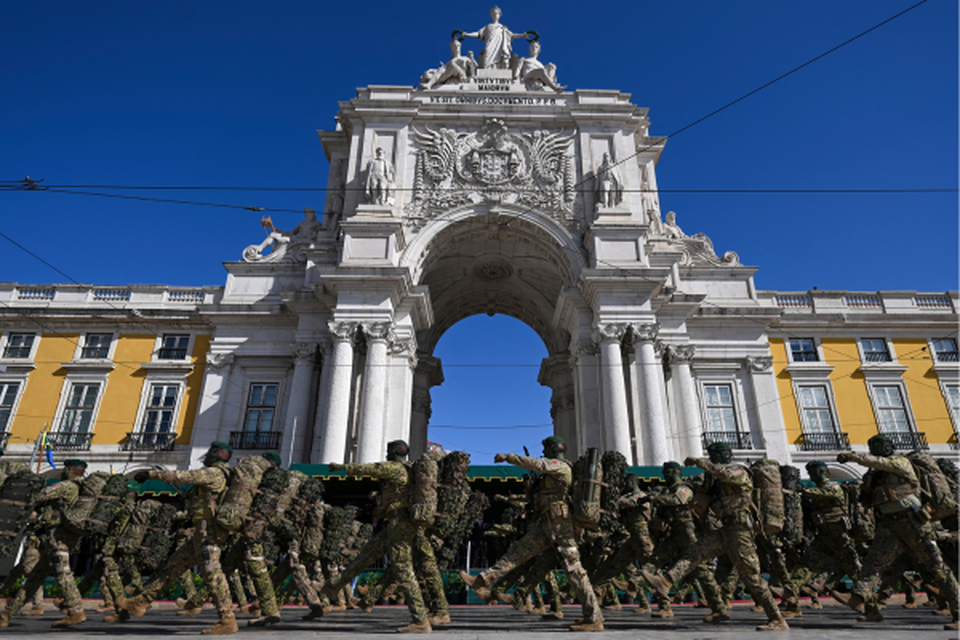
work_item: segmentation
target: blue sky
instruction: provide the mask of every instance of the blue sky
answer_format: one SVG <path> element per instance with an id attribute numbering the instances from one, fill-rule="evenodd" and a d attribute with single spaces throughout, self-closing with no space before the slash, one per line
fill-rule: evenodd
<path id="1" fill-rule="evenodd" d="M 770 2 L 766 0 L 619 2 L 549 2 L 502 2 L 503 22 L 516 32 L 538 30 L 545 60 L 557 63 L 559 80 L 571 89 L 619 89 L 650 110 L 652 135 L 671 135 L 657 170 L 663 211 L 675 210 L 685 232 L 709 234 L 718 252 L 736 251 L 744 264 L 759 266 L 756 283 L 760 289 L 951 290 L 958 288 L 958 193 L 674 193 L 669 190 L 952 189 L 957 188 L 957 2 L 931 0 L 807 67 L 687 130 L 689 124 L 915 4 L 910 0 Z M 451 30 L 475 30 L 487 23 L 491 3 L 161 2 L 51 2 L 7 3 L 0 26 L 0 183 L 31 177 L 52 185 L 324 187 L 328 168 L 315 130 L 333 128 L 338 101 L 353 98 L 356 87 L 371 84 L 415 85 L 421 72 L 447 58 Z M 59 273 L 0 236 L 0 282 L 215 285 L 226 279 L 221 262 L 238 260 L 244 247 L 261 239 L 260 214 L 234 209 L 59 193 L 0 190 L 0 231 L 55 267 Z M 538 442 L 548 429 L 516 428 L 549 423 L 549 392 L 534 381 L 544 349 L 530 330 L 511 319 L 479 317 L 456 325 L 439 343 L 447 381 L 434 392 L 433 424 L 432 439 L 481 454 Z M 279 228 L 293 228 L 306 205 L 322 211 L 323 193 L 225 190 L 133 191 L 102 188 L 81 191 L 289 210 L 270 213 Z"/>

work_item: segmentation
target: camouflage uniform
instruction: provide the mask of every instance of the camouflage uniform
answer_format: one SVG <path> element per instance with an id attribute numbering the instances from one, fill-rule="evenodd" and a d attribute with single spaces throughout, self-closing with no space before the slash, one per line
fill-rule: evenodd
<path id="1" fill-rule="evenodd" d="M 40 560 L 40 540 L 36 533 L 30 533 L 25 537 L 23 553 L 19 562 L 0 586 L 0 594 L 5 593 L 13 587 L 23 577 L 33 571 Z M 24 593 L 31 606 L 31 615 L 40 615 L 43 611 L 43 587 L 39 586 L 32 595 Z"/>
<path id="2" fill-rule="evenodd" d="M 61 608 L 67 617 L 61 623 L 71 618 L 85 618 L 80 594 L 70 566 L 70 553 L 78 544 L 81 536 L 62 525 L 63 511 L 77 499 L 81 484 L 80 478 L 67 475 L 72 467 L 68 460 L 62 481 L 43 490 L 35 502 L 35 506 L 42 509 L 37 536 L 39 540 L 39 559 L 32 571 L 26 572 L 24 585 L 8 603 L 0 619 L 0 626 L 6 626 L 5 622 L 24 606 L 28 596 L 33 596 L 52 570 L 63 599 Z"/>
<path id="3" fill-rule="evenodd" d="M 200 573 L 209 589 L 220 618 L 220 624 L 207 632 L 220 633 L 217 627 L 236 627 L 229 587 L 220 565 L 221 545 L 226 537 L 226 532 L 215 524 L 214 515 L 219 498 L 228 486 L 229 470 L 227 462 L 221 459 L 205 461 L 208 466 L 199 469 L 180 471 L 162 471 L 154 470 L 138 473 L 137 480 L 156 479 L 173 484 L 194 486 L 194 493 L 188 504 L 189 513 L 194 524 L 192 536 L 168 558 L 167 562 L 139 589 L 134 599 L 119 598 L 117 604 L 135 615 L 142 616 L 151 601 L 183 575 L 184 571 L 194 565 L 199 565 Z"/>
<path id="4" fill-rule="evenodd" d="M 896 455 L 875 455 L 844 453 L 838 456 L 839 462 L 855 462 L 874 470 L 868 497 L 874 505 L 877 513 L 875 537 L 863 562 L 861 574 L 852 591 L 864 602 L 868 619 L 881 619 L 874 592 L 879 585 L 882 572 L 903 553 L 909 551 L 920 565 L 925 577 L 941 590 L 949 605 L 954 622 L 958 620 L 958 583 L 952 572 L 944 564 L 931 527 L 920 515 L 919 482 L 909 458 Z"/>
<path id="5" fill-rule="evenodd" d="M 723 525 L 721 529 L 708 533 L 682 558 L 676 561 L 665 574 L 666 580 L 659 576 L 645 575 L 656 590 L 665 595 L 671 585 L 693 571 L 703 562 L 724 553 L 728 555 L 753 598 L 767 614 L 769 622 L 762 630 L 777 630 L 786 629 L 787 625 L 766 583 L 760 575 L 761 568 L 754 540 L 754 521 L 752 502 L 753 481 L 749 469 L 736 464 L 712 462 L 701 458 L 689 458 L 684 462 L 688 466 L 698 466 L 707 472 L 707 492 L 716 497 L 710 507 L 717 511 Z M 717 447 L 714 451 L 730 451 L 728 447 Z"/>
<path id="6" fill-rule="evenodd" d="M 588 576 L 581 564 L 569 502 L 569 492 L 573 481 L 572 464 L 565 459 L 535 458 L 511 453 L 506 455 L 506 462 L 543 475 L 537 499 L 536 509 L 541 519 L 531 523 L 525 536 L 514 543 L 493 567 L 481 573 L 479 577 L 484 585 L 493 584 L 515 567 L 549 549 L 555 549 L 560 557 L 568 579 L 582 605 L 584 624 L 599 623 L 602 619 L 596 596 Z"/>
<path id="7" fill-rule="evenodd" d="M 810 545 L 800 558 L 799 565 L 795 578 L 796 587 L 807 586 L 807 591 L 821 592 L 825 587 L 825 583 L 831 572 L 839 566 L 850 578 L 859 575 L 859 562 L 853 542 L 848 533 L 849 526 L 846 492 L 838 483 L 828 480 L 803 491 L 803 497 L 816 530 Z M 822 571 L 829 566 L 830 570 Z"/>
<path id="8" fill-rule="evenodd" d="M 428 617 L 421 590 L 413 568 L 412 548 L 411 543 L 416 533 L 416 528 L 406 512 L 405 493 L 410 482 L 410 473 L 407 465 L 403 461 L 396 460 L 375 463 L 359 464 L 331 465 L 331 469 L 341 469 L 348 475 L 365 475 L 377 477 L 381 483 L 380 506 L 379 515 L 387 520 L 385 528 L 378 532 L 342 572 L 329 580 L 323 591 L 330 597 L 333 590 L 339 591 L 377 559 L 386 554 L 392 564 L 396 565 L 399 587 L 415 625 L 428 625 Z"/>

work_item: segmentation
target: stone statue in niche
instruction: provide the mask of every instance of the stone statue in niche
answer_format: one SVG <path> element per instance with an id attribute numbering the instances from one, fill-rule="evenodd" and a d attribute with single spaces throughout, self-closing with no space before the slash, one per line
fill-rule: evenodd
<path id="1" fill-rule="evenodd" d="M 382 148 L 376 148 L 375 158 L 368 163 L 365 187 L 365 194 L 370 203 L 384 205 L 393 204 L 393 192 L 395 175 L 393 166 L 386 157 Z"/>
<path id="2" fill-rule="evenodd" d="M 461 42 L 455 39 L 450 42 L 451 59 L 439 68 L 427 70 L 420 78 L 420 87 L 425 90 L 449 83 L 464 83 L 475 74 L 478 65 L 471 51 L 469 57 L 461 54 Z"/>
<path id="3" fill-rule="evenodd" d="M 311 247 L 316 240 L 323 225 L 316 219 L 315 211 L 311 208 L 305 208 L 304 213 L 304 221 L 300 223 L 291 231 L 284 231 L 274 228 L 271 217 L 265 217 L 261 222 L 267 236 L 263 242 L 258 245 L 250 245 L 243 251 L 243 261 L 248 262 L 262 262 L 266 263 L 285 262 L 296 262 L 303 259 L 303 250 Z M 262 251 L 272 246 L 272 251 L 265 256 Z"/>
<path id="4" fill-rule="evenodd" d="M 516 61 L 511 61 L 515 80 L 519 80 L 526 84 L 528 88 L 545 86 L 557 92 L 562 92 L 565 87 L 558 84 L 556 78 L 556 65 L 552 63 L 544 64 L 537 59 L 542 46 L 535 40 L 529 44 L 529 57 L 521 58 Z"/>
<path id="5" fill-rule="evenodd" d="M 499 21 L 502 15 L 501 9 L 495 6 L 490 12 L 492 22 L 479 30 L 474 32 L 455 32 L 455 36 L 476 38 L 484 42 L 484 48 L 478 56 L 478 61 L 480 68 L 489 69 L 508 69 L 512 53 L 512 39 L 527 37 L 526 33 L 515 34 Z"/>
<path id="6" fill-rule="evenodd" d="M 605 208 L 614 207 L 622 202 L 623 191 L 622 182 L 613 163 L 611 161 L 608 153 L 604 153 L 601 164 L 597 169 L 595 173 L 595 179 L 598 208 Z"/>

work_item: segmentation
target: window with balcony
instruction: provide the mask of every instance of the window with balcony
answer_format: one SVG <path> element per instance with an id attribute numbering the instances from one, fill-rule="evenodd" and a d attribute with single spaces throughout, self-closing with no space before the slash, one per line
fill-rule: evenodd
<path id="1" fill-rule="evenodd" d="M 932 340 L 935 357 L 937 362 L 956 362 L 960 361 L 960 352 L 958 352 L 958 345 L 956 340 L 951 338 L 940 339 Z"/>
<path id="2" fill-rule="evenodd" d="M 889 350 L 887 346 L 886 340 L 877 338 L 871 339 L 861 339 L 861 345 L 864 362 L 872 363 L 877 362 L 891 362 L 892 360 Z"/>
<path id="3" fill-rule="evenodd" d="M 250 385 L 250 391 L 248 395 L 243 431 L 233 433 L 231 445 L 239 448 L 254 449 L 265 449 L 278 448 L 280 432 L 274 431 L 274 422 L 278 397 L 279 385 L 270 383 L 255 383 Z"/>
<path id="4" fill-rule="evenodd" d="M 850 449 L 847 434 L 838 432 L 835 422 L 833 409 L 828 389 L 825 385 L 805 385 L 798 388 L 798 402 L 800 409 L 802 425 L 802 449 L 808 451 L 829 451 Z"/>
<path id="5" fill-rule="evenodd" d="M 140 423 L 140 431 L 128 434 L 129 448 L 140 450 L 168 450 L 172 448 L 176 433 L 176 421 L 178 402 L 181 389 L 180 384 L 162 383 L 155 383 L 150 386 L 150 390 Z"/>
<path id="6" fill-rule="evenodd" d="M 926 441 L 925 434 L 915 431 L 912 425 L 903 390 L 900 385 L 889 385 L 877 384 L 872 386 L 872 391 L 874 406 L 880 433 L 885 434 L 893 440 L 895 447 L 900 450 L 927 449 L 928 445 Z"/>
<path id="7" fill-rule="evenodd" d="M 105 359 L 109 357 L 110 348 L 112 341 L 112 334 L 87 334 L 81 352 L 81 359 Z"/>
<path id="8" fill-rule="evenodd" d="M 14 404 L 20 387 L 19 382 L 0 382 L 0 433 L 6 432 L 9 428 L 13 412 Z"/>
<path id="9" fill-rule="evenodd" d="M 746 435 L 739 432 L 732 384 L 703 384 L 705 418 L 704 444 L 708 445 L 712 442 L 725 442 L 733 448 L 740 449 L 750 448 L 750 442 Z"/>
<path id="10" fill-rule="evenodd" d="M 795 338 L 788 341 L 793 362 L 815 362 L 819 360 L 817 349 L 813 339 L 807 339 Z"/>
<path id="11" fill-rule="evenodd" d="M 186 360 L 190 335 L 172 334 L 166 334 L 162 336 L 161 345 L 157 357 L 161 360 Z"/>
<path id="12" fill-rule="evenodd" d="M 100 383 L 84 382 L 72 382 L 57 424 L 57 430 L 48 433 L 48 439 L 54 450 L 85 450 L 89 449 L 95 412 L 97 407 L 101 387 Z"/>
<path id="13" fill-rule="evenodd" d="M 4 348 L 3 358 L 13 358 L 24 359 L 30 357 L 36 334 L 30 333 L 12 333 L 9 337 Z"/>

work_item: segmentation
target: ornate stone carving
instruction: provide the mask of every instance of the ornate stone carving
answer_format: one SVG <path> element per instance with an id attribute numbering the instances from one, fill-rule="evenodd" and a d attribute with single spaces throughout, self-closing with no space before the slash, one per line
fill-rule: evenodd
<path id="1" fill-rule="evenodd" d="M 525 133 L 510 133 L 502 119 L 488 119 L 480 131 L 460 132 L 445 128 L 436 131 L 429 128 L 414 132 L 415 140 L 420 149 L 416 159 L 413 200 L 406 208 L 407 223 L 419 229 L 428 220 L 450 209 L 472 203 L 515 203 L 544 212 L 563 224 L 572 223 L 575 192 L 571 158 L 566 154 L 575 136 L 541 130 Z"/>
<path id="2" fill-rule="evenodd" d="M 578 341 L 574 349 L 574 354 L 572 358 L 571 366 L 575 366 L 578 358 L 582 356 L 596 356 L 599 352 L 599 348 L 597 343 L 591 340 L 592 341 Z"/>
<path id="3" fill-rule="evenodd" d="M 304 211 L 304 221 L 300 223 L 291 231 L 285 232 L 275 228 L 270 217 L 263 218 L 261 223 L 267 235 L 266 239 L 258 245 L 250 245 L 243 252 L 243 261 L 248 262 L 262 262 L 266 263 L 287 262 L 301 262 L 305 260 L 304 250 L 313 247 L 322 228 L 322 224 L 317 221 L 315 211 L 307 207 Z M 272 245 L 273 249 L 268 255 L 263 255 L 263 251 Z"/>
<path id="4" fill-rule="evenodd" d="M 601 164 L 596 170 L 594 178 L 597 198 L 597 208 L 605 208 L 614 207 L 622 202 L 623 190 L 622 182 L 616 169 L 611 161 L 608 153 L 604 153 Z"/>
<path id="5" fill-rule="evenodd" d="M 234 362 L 234 354 L 218 353 L 207 353 L 206 358 L 206 366 L 208 370 L 219 372 L 225 368 L 229 368 Z"/>
<path id="6" fill-rule="evenodd" d="M 316 343 L 310 342 L 296 342 L 291 344 L 291 348 L 295 364 L 311 364 L 315 362 L 317 349 Z"/>
<path id="7" fill-rule="evenodd" d="M 637 324 L 631 324 L 630 327 L 631 335 L 634 342 L 655 341 L 659 335 L 660 323 L 639 323 Z"/>
<path id="8" fill-rule="evenodd" d="M 679 262 L 681 265 L 704 266 L 736 266 L 740 264 L 738 255 L 732 251 L 728 251 L 721 257 L 717 256 L 712 242 L 709 237 L 702 233 L 698 233 L 691 236 L 686 235 L 676 222 L 676 213 L 671 211 L 666 214 L 666 221 L 661 225 L 659 231 L 654 231 L 654 225 L 652 220 L 650 221 L 651 235 L 658 235 L 668 241 L 671 245 L 675 245 L 680 248 L 683 254 Z"/>
<path id="9" fill-rule="evenodd" d="M 618 341 L 622 339 L 626 334 L 628 326 L 626 324 L 612 323 L 599 325 L 593 332 L 593 338 L 596 343 L 600 343 L 613 340 Z"/>
<path id="10" fill-rule="evenodd" d="M 485 260 L 473 266 L 473 274 L 475 278 L 483 282 L 492 283 L 500 282 L 507 279 L 512 275 L 513 269 L 511 265 L 505 260 L 497 258 Z"/>
<path id="11" fill-rule="evenodd" d="M 454 32 L 455 37 L 464 38 L 476 38 L 484 42 L 484 48 L 478 57 L 478 63 L 481 68 L 488 69 L 505 69 L 509 68 L 512 56 L 512 39 L 527 37 L 527 33 L 516 34 L 512 32 L 504 25 L 499 22 L 502 12 L 497 6 L 489 11 L 492 22 L 479 30 L 474 32 L 467 32 L 459 31 Z"/>
<path id="12" fill-rule="evenodd" d="M 353 341 L 357 335 L 358 323 L 354 322 L 329 322 L 328 327 L 331 334 L 336 341 Z"/>
<path id="13" fill-rule="evenodd" d="M 371 203 L 383 205 L 392 205 L 394 201 L 395 172 L 392 164 L 385 156 L 383 148 L 377 148 L 375 152 L 375 158 L 368 162 L 367 169 L 367 176 L 365 186 L 365 195 Z"/>
<path id="14" fill-rule="evenodd" d="M 364 335 L 368 341 L 384 341 L 391 342 L 395 340 L 392 323 L 388 322 L 375 322 L 371 323 L 363 323 L 362 326 Z"/>
<path id="15" fill-rule="evenodd" d="M 441 67 L 427 70 L 421 75 L 420 84 L 421 89 L 428 90 L 449 83 L 464 83 L 474 76 L 478 66 L 471 53 L 469 57 L 461 55 L 461 44 L 460 40 L 455 39 L 450 42 L 451 59 Z"/>
<path id="16" fill-rule="evenodd" d="M 545 87 L 561 93 L 565 88 L 557 83 L 556 74 L 556 65 L 552 63 L 544 64 L 537 59 L 541 49 L 541 44 L 535 40 L 529 44 L 529 56 L 515 61 L 510 61 L 514 79 L 523 82 L 528 91 Z"/>
<path id="17" fill-rule="evenodd" d="M 746 361 L 749 371 L 756 373 L 764 372 L 772 369 L 773 360 L 772 356 L 747 356 Z"/>
<path id="18" fill-rule="evenodd" d="M 671 364 L 687 363 L 691 362 L 695 354 L 695 345 L 668 345 L 666 348 L 666 353 L 667 361 Z"/>

